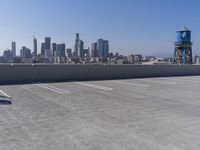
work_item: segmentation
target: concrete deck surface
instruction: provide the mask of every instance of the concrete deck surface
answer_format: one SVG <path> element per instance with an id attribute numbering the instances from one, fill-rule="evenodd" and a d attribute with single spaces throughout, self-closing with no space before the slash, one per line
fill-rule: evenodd
<path id="1" fill-rule="evenodd" d="M 13 98 L 11 105 L 0 105 L 0 150 L 200 150 L 200 76 L 191 76 L 189 77 L 154 78 L 142 79 L 117 80 L 101 81 L 49 83 L 39 83 L 23 85 L 14 85 L 0 86 L 0 94 L 9 96 Z"/>

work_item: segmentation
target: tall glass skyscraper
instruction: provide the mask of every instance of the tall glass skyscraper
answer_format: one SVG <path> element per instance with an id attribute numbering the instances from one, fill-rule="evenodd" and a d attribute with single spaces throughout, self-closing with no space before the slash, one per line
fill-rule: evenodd
<path id="1" fill-rule="evenodd" d="M 11 44 L 12 48 L 12 57 L 16 57 L 16 42 L 12 42 Z"/>
<path id="2" fill-rule="evenodd" d="M 34 36 L 33 41 L 33 45 L 34 55 L 36 58 L 37 54 L 37 40 Z"/>
<path id="3" fill-rule="evenodd" d="M 51 50 L 51 38 L 49 37 L 45 37 L 45 43 L 44 41 L 41 45 L 41 54 L 44 58 L 45 54 L 45 50 Z"/>
<path id="4" fill-rule="evenodd" d="M 78 55 L 79 47 L 79 43 L 80 39 L 79 38 L 79 33 L 76 33 L 75 45 L 74 46 L 73 57 L 78 57 L 79 53 Z"/>
<path id="5" fill-rule="evenodd" d="M 97 48 L 97 43 L 92 43 L 91 46 L 91 57 L 93 58 L 98 57 Z"/>
<path id="6" fill-rule="evenodd" d="M 79 40 L 78 47 L 78 57 L 83 58 L 84 56 L 84 42 L 81 40 Z"/>
<path id="7" fill-rule="evenodd" d="M 97 44 L 97 49 L 98 57 L 103 59 L 107 59 L 107 58 L 109 55 L 109 41 L 108 40 L 98 39 Z"/>
<path id="8" fill-rule="evenodd" d="M 45 54 L 45 43 L 43 43 L 45 42 L 41 43 L 41 55 L 44 56 Z"/>
<path id="9" fill-rule="evenodd" d="M 45 37 L 45 49 L 50 50 L 51 48 L 51 38 L 49 37 Z"/>
<path id="10" fill-rule="evenodd" d="M 61 43 L 63 44 L 57 44 L 57 54 L 55 54 L 59 57 L 66 57 L 65 52 L 65 43 Z"/>
<path id="11" fill-rule="evenodd" d="M 53 56 L 57 56 L 57 44 L 56 43 L 52 43 L 52 46 Z"/>

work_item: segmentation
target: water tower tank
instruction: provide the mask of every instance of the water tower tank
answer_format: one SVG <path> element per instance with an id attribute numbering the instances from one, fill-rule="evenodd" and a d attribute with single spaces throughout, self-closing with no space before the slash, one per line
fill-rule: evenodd
<path id="1" fill-rule="evenodd" d="M 177 38 L 175 43 L 174 44 L 175 48 L 174 55 L 174 64 L 192 64 L 193 60 L 192 62 L 192 47 L 191 36 L 191 32 L 188 28 L 184 26 L 184 27 L 180 29 L 182 30 L 177 31 L 177 35 L 176 39 Z"/>
<path id="2" fill-rule="evenodd" d="M 190 43 L 191 41 L 191 32 L 188 28 L 184 26 L 184 27 L 180 29 L 182 30 L 177 31 L 177 43 L 181 43 L 179 44 L 184 43 Z"/>

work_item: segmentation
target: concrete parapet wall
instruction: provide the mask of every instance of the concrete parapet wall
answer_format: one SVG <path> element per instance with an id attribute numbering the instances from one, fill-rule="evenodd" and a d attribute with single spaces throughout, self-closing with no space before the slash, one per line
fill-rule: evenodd
<path id="1" fill-rule="evenodd" d="M 118 79 L 135 78 L 156 77 L 179 76 L 196 75 L 200 75 L 200 65 L 75 65 L 55 64 L 49 65 L 51 64 L 13 64 L 15 65 L 7 64 L 0 64 L 0 84 L 11 84 L 20 83 L 43 82 L 55 82 L 59 81 L 78 80 L 78 81 L 83 80 L 95 80 Z"/>

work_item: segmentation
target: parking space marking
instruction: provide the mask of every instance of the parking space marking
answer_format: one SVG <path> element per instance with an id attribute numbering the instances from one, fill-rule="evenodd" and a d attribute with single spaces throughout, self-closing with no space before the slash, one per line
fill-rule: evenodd
<path id="1" fill-rule="evenodd" d="M 45 84 L 41 84 L 43 83 L 39 84 L 47 87 L 50 88 L 63 92 L 67 94 L 70 94 L 71 92 L 67 90 L 62 89 L 57 87 Z"/>
<path id="2" fill-rule="evenodd" d="M 73 82 L 73 83 L 83 86 L 94 88 L 102 90 L 110 91 L 114 89 L 112 88 L 107 87 L 94 84 L 82 82 Z"/>
<path id="3" fill-rule="evenodd" d="M 175 81 L 178 82 L 176 81 L 181 82 L 187 82 L 196 83 L 200 82 L 200 81 L 190 80 L 182 78 L 183 79 L 179 78 L 174 79 L 176 78 L 168 78 L 167 80 Z"/>
<path id="4" fill-rule="evenodd" d="M 2 95 L 8 98 L 11 98 L 9 95 L 4 92 L 5 91 L 0 90 L 0 93 L 4 94 Z"/>
<path id="5" fill-rule="evenodd" d="M 114 82 L 122 84 L 133 85 L 133 86 L 146 87 L 150 87 L 150 85 L 144 84 L 140 84 L 131 82 L 119 81 L 112 81 Z"/>
<path id="6" fill-rule="evenodd" d="M 151 80 L 143 79 L 140 81 L 144 81 L 154 83 L 158 83 L 172 85 L 176 85 L 178 83 L 173 82 L 159 81 Z"/>
<path id="7" fill-rule="evenodd" d="M 200 76 L 192 76 L 188 79 L 200 79 Z"/>
<path id="8" fill-rule="evenodd" d="M 43 88 L 57 93 L 62 94 L 67 94 L 59 90 L 57 90 L 53 88 L 48 87 L 41 84 L 35 84 L 35 85 Z"/>
<path id="9" fill-rule="evenodd" d="M 181 79 L 186 80 L 184 79 L 197 82 L 200 82 L 200 79 L 199 81 L 200 78 L 194 78 L 194 77 L 191 78 L 183 77 L 178 78 Z"/>

